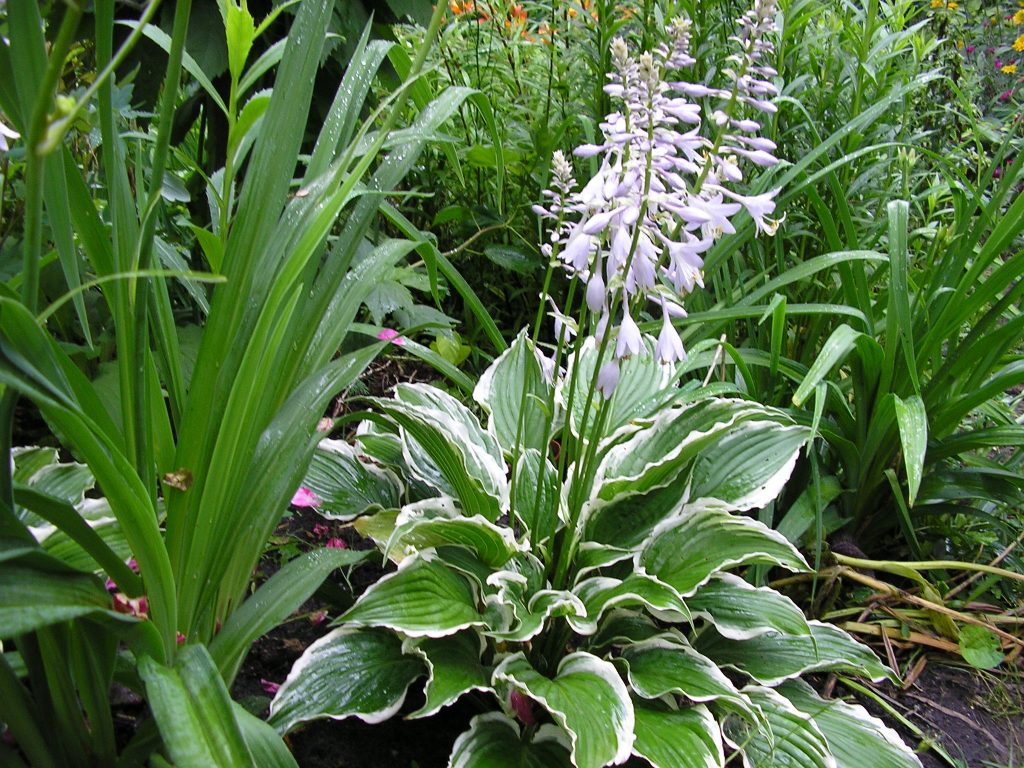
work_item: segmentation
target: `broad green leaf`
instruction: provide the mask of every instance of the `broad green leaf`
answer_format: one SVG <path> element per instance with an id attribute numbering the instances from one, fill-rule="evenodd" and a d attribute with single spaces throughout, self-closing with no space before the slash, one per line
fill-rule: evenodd
<path id="1" fill-rule="evenodd" d="M 400 480 L 392 471 L 360 460 L 359 452 L 345 441 L 326 439 L 319 442 L 302 485 L 309 488 L 319 500 L 317 511 L 324 517 L 349 521 L 377 505 L 386 509 L 398 507 L 402 489 Z"/>
<path id="2" fill-rule="evenodd" d="M 484 256 L 502 268 L 521 274 L 529 274 L 538 270 L 541 265 L 540 260 L 529 255 L 521 249 L 509 246 L 492 244 L 485 247 L 483 251 Z"/>
<path id="3" fill-rule="evenodd" d="M 999 637 L 984 627 L 973 625 L 966 625 L 959 630 L 959 646 L 962 657 L 972 666 L 978 669 L 990 669 L 996 667 L 1002 662 L 1004 657 L 1000 649 Z"/>
<path id="4" fill-rule="evenodd" d="M 631 688 L 645 699 L 657 699 L 669 694 L 679 694 L 693 702 L 702 703 L 716 701 L 730 709 L 742 712 L 752 718 L 756 715 L 747 697 L 739 691 L 714 662 L 696 651 L 683 640 L 674 636 L 663 635 L 626 646 L 621 657 L 628 666 L 628 678 Z"/>
<path id="5" fill-rule="evenodd" d="M 452 703 L 465 693 L 473 690 L 492 691 L 490 683 L 493 668 L 481 662 L 481 655 L 486 646 L 481 637 L 472 631 L 465 631 L 449 637 L 433 639 L 407 640 L 402 647 L 405 653 L 422 657 L 429 672 L 425 690 L 425 702 L 421 708 L 409 714 L 408 718 L 418 718 L 430 716 Z"/>
<path id="6" fill-rule="evenodd" d="M 787 511 L 780 522 L 775 526 L 776 530 L 794 544 L 798 544 L 815 523 L 818 514 L 842 493 L 842 487 L 835 475 L 827 475 L 820 478 L 818 485 L 821 509 L 816 508 L 815 488 L 813 483 L 809 484 Z"/>
<path id="7" fill-rule="evenodd" d="M 820 697 L 809 685 L 799 680 L 791 680 L 775 689 L 800 711 L 810 716 L 825 737 L 829 750 L 834 757 L 839 768 L 861 768 L 866 765 L 875 768 L 920 768 L 921 763 L 917 755 L 906 746 L 898 734 L 879 719 L 869 714 L 864 707 L 839 700 L 827 700 Z"/>
<path id="8" fill-rule="evenodd" d="M 776 421 L 745 421 L 703 450 L 695 463 L 691 476 L 690 499 L 710 498 L 723 502 L 736 511 L 762 508 L 776 499 L 792 472 L 801 449 L 811 434 L 807 427 L 780 424 Z"/>
<path id="9" fill-rule="evenodd" d="M 904 460 L 907 476 L 909 505 L 914 505 L 923 474 L 928 435 L 928 422 L 924 403 L 920 396 L 912 396 L 904 400 L 893 394 L 893 399 L 903 452 Z"/>
<path id="10" fill-rule="evenodd" d="M 597 631 L 600 620 L 605 612 L 617 606 L 640 605 L 663 620 L 683 621 L 689 619 L 689 608 L 679 597 L 675 590 L 643 574 L 633 573 L 623 580 L 600 576 L 591 577 L 580 582 L 573 588 L 573 592 L 582 602 L 587 612 L 579 616 L 571 616 L 568 620 L 574 631 L 583 635 L 592 635 Z"/>
<path id="11" fill-rule="evenodd" d="M 598 632 L 590 638 L 589 647 L 593 649 L 604 649 L 613 645 L 622 646 L 644 641 L 664 634 L 664 627 L 654 623 L 654 619 L 644 612 L 636 610 L 624 609 L 612 609 L 601 623 Z"/>
<path id="12" fill-rule="evenodd" d="M 561 518 L 563 503 L 561 495 L 561 483 L 556 468 L 546 456 L 534 449 L 527 449 L 519 457 L 510 491 L 512 511 L 521 522 L 528 533 L 530 543 L 536 548 L 550 542 L 558 527 Z"/>
<path id="13" fill-rule="evenodd" d="M 673 587 L 683 599 L 692 595 L 718 571 L 747 564 L 778 565 L 794 571 L 806 571 L 807 565 L 797 550 L 779 534 L 758 521 L 712 507 L 695 509 L 676 520 L 670 520 L 656 528 L 635 558 L 636 565 L 648 574 Z"/>
<path id="14" fill-rule="evenodd" d="M 797 709 L 785 698 L 772 689 L 749 686 L 742 690 L 764 714 L 767 728 L 754 726 L 744 721 L 729 721 L 726 734 L 731 743 L 742 749 L 744 765 L 753 768 L 837 768 L 837 764 L 830 752 L 824 736 L 811 717 Z"/>
<path id="15" fill-rule="evenodd" d="M 791 599 L 767 587 L 756 588 L 738 576 L 723 572 L 716 575 L 687 600 L 687 606 L 694 615 L 708 619 L 722 635 L 734 640 L 741 640 L 772 632 L 779 632 L 789 635 L 810 634 L 810 628 L 803 613 Z"/>
<path id="16" fill-rule="evenodd" d="M 459 736 L 454 745 L 448 764 L 449 768 L 556 768 L 570 765 L 569 740 L 563 731 L 551 724 L 541 725 L 527 742 L 523 740 L 517 723 L 499 712 L 491 712 L 472 718 L 469 729 Z"/>
<path id="17" fill-rule="evenodd" d="M 554 616 L 579 617 L 584 615 L 586 609 L 578 597 L 572 592 L 547 588 L 543 564 L 531 554 L 519 556 L 509 564 L 509 568 L 489 575 L 486 579 L 487 586 L 497 588 L 496 593 L 487 599 L 488 607 L 495 616 L 489 623 L 488 636 L 502 641 L 527 642 L 543 630 L 548 619 Z"/>
<path id="18" fill-rule="evenodd" d="M 184 768 L 203 768 L 214 765 L 253 765 L 252 759 L 235 718 L 230 697 L 217 669 L 203 646 L 189 645 L 180 650 L 174 667 L 166 667 L 145 656 L 139 660 L 139 672 L 146 687 L 147 701 L 153 713 L 165 747 L 175 764 Z"/>
<path id="19" fill-rule="evenodd" d="M 676 481 L 642 494 L 627 494 L 606 502 L 596 499 L 592 500 L 586 509 L 585 534 L 588 540 L 602 544 L 625 548 L 635 547 L 641 544 L 661 522 L 679 514 L 688 496 L 688 484 L 680 478 Z"/>
<path id="20" fill-rule="evenodd" d="M 335 630 L 310 645 L 295 664 L 270 705 L 269 723 L 280 733 L 285 733 L 301 722 L 326 717 L 337 719 L 355 716 L 368 723 L 379 723 L 391 717 L 402 707 L 409 686 L 426 671 L 420 658 L 403 653 L 401 640 L 392 632 L 380 629 L 343 627 Z"/>
<path id="21" fill-rule="evenodd" d="M 774 685 L 808 672 L 821 671 L 844 671 L 862 675 L 871 679 L 896 681 L 896 676 L 890 669 L 883 665 L 871 650 L 845 632 L 829 624 L 811 620 L 811 635 L 792 636 L 777 634 L 768 634 L 741 641 L 730 640 L 713 631 L 704 632 L 695 643 L 697 649 L 720 665 L 726 665 L 742 671 L 764 685 Z"/>
<path id="22" fill-rule="evenodd" d="M 597 496 L 606 503 L 622 496 L 640 494 L 674 482 L 682 469 L 687 466 L 709 446 L 722 439 L 732 426 L 744 420 L 767 414 L 764 407 L 736 400 L 709 399 L 681 407 L 664 409 L 648 424 L 644 425 L 628 439 L 611 437 L 619 442 L 608 450 L 597 469 Z"/>
<path id="23" fill-rule="evenodd" d="M 279 734 L 267 723 L 247 711 L 238 702 L 232 702 L 234 715 L 246 745 L 253 758 L 253 764 L 259 768 L 299 768 L 291 752 Z"/>
<path id="24" fill-rule="evenodd" d="M 337 621 L 369 626 L 386 627 L 400 631 L 410 636 L 442 637 L 472 626 L 481 626 L 484 622 L 477 608 L 477 599 L 472 586 L 465 578 L 436 559 L 428 559 L 421 553 L 404 559 L 396 572 L 384 577 L 366 591 L 351 609 Z"/>
<path id="25" fill-rule="evenodd" d="M 576 768 L 599 768 L 609 763 L 620 764 L 630 755 L 634 738 L 634 712 L 629 693 L 612 664 L 584 652 L 571 653 L 562 660 L 554 678 L 548 678 L 535 671 L 521 652 L 504 659 L 494 672 L 494 681 L 507 683 L 541 704 L 570 736 L 572 761 Z"/>
<path id="26" fill-rule="evenodd" d="M 466 517 L 455 505 L 453 500 L 441 497 L 413 503 L 402 508 L 395 522 L 395 527 L 384 550 L 387 556 L 398 559 L 404 554 L 429 548 L 450 545 L 466 547 L 474 552 L 481 561 L 494 568 L 502 566 L 520 549 L 511 530 L 507 527 L 497 525 L 480 516 Z"/>
<path id="27" fill-rule="evenodd" d="M 673 710 L 654 702 L 634 701 L 636 739 L 632 751 L 647 760 L 655 768 L 722 768 L 724 764 L 724 752 L 719 725 L 705 706 L 701 705 Z"/>
<path id="28" fill-rule="evenodd" d="M 282 567 L 231 613 L 221 630 L 209 644 L 209 650 L 226 680 L 232 681 L 250 646 L 255 640 L 283 622 L 318 589 L 326 577 L 335 569 L 353 565 L 365 559 L 371 552 L 322 548 L 303 554 L 291 560 Z"/>
<path id="29" fill-rule="evenodd" d="M 493 433 L 504 452 L 513 453 L 518 448 L 534 449 L 546 456 L 546 411 L 552 401 L 552 386 L 545 377 L 536 347 L 523 330 L 508 349 L 497 358 L 481 376 L 473 394 L 474 399 L 489 413 L 488 430 Z"/>
<path id="30" fill-rule="evenodd" d="M 393 509 L 382 511 L 372 515 L 368 515 L 358 518 L 352 523 L 352 527 L 363 537 L 371 539 L 381 550 L 385 549 L 395 527 L 399 510 Z"/>

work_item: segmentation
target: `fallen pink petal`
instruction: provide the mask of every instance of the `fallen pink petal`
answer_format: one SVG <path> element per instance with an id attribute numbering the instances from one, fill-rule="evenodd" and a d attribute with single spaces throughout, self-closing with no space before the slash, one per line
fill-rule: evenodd
<path id="1" fill-rule="evenodd" d="M 396 345 L 400 346 L 405 343 L 405 339 L 396 330 L 388 328 L 384 328 L 377 334 L 377 338 L 382 341 L 390 342 Z"/>
<path id="2" fill-rule="evenodd" d="M 340 538 L 334 537 L 336 538 L 330 538 L 326 543 L 326 548 L 339 549 L 347 549 L 347 544 Z"/>
<path id="3" fill-rule="evenodd" d="M 320 507 L 321 502 L 314 492 L 305 487 L 300 487 L 295 493 L 291 501 L 291 505 L 302 508 Z"/>
<path id="4" fill-rule="evenodd" d="M 280 684 L 261 678 L 259 682 L 262 690 L 269 695 L 276 695 L 281 686 Z"/>

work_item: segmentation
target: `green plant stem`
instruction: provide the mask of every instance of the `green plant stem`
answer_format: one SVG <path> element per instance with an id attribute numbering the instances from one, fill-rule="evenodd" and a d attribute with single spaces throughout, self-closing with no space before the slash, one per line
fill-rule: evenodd
<path id="1" fill-rule="evenodd" d="M 981 572 L 999 576 L 1005 578 L 1024 582 L 1024 575 L 994 566 L 963 561 L 910 561 L 906 562 L 894 561 L 883 561 L 855 558 L 836 553 L 832 553 L 838 563 L 856 568 L 880 571 L 902 576 L 908 570 L 960 570 Z"/>

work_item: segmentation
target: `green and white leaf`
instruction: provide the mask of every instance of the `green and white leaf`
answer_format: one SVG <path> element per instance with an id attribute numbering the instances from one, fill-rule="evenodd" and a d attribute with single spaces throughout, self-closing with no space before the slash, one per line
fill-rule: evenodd
<path id="1" fill-rule="evenodd" d="M 576 768 L 599 768 L 608 764 L 620 765 L 630 756 L 634 739 L 634 710 L 628 691 L 612 664 L 587 653 L 578 652 L 565 656 L 552 680 L 535 671 L 521 652 L 504 659 L 494 672 L 493 681 L 507 683 L 538 702 L 569 735 L 572 761 Z"/>
<path id="2" fill-rule="evenodd" d="M 570 765 L 570 742 L 564 731 L 551 724 L 540 725 L 529 741 L 523 740 L 517 723 L 499 712 L 492 712 L 472 718 L 469 729 L 459 736 L 454 745 L 447 768 L 556 768 Z"/>
<path id="3" fill-rule="evenodd" d="M 693 614 L 709 620 L 723 636 L 735 640 L 743 640 L 771 632 L 793 635 L 810 634 L 810 628 L 803 613 L 791 599 L 767 587 L 756 588 L 741 578 L 730 573 L 722 572 L 715 575 L 687 600 L 687 605 Z"/>
<path id="4" fill-rule="evenodd" d="M 553 537 L 564 514 L 564 501 L 561 494 L 562 486 L 555 466 L 539 452 L 531 448 L 521 453 L 516 465 L 514 492 L 512 500 L 512 511 L 522 523 L 529 536 L 530 542 L 536 546 L 542 546 Z"/>
<path id="5" fill-rule="evenodd" d="M 465 517 L 457 507 L 453 499 L 442 497 L 409 504 L 402 508 L 395 522 L 395 528 L 385 547 L 385 554 L 391 558 L 398 551 L 399 555 L 411 554 L 422 549 L 447 545 L 462 546 L 474 551 L 481 560 L 488 565 L 496 568 L 505 564 L 513 555 L 521 550 L 510 528 L 496 525 L 481 516 Z"/>
<path id="6" fill-rule="evenodd" d="M 878 681 L 886 679 L 895 682 L 897 677 L 888 667 L 884 666 L 870 649 L 839 628 L 829 624 L 813 620 L 809 622 L 812 634 L 796 636 L 777 634 L 766 634 L 742 641 L 730 640 L 713 631 L 703 632 L 695 643 L 697 649 L 720 665 L 726 665 L 744 672 L 762 684 L 772 686 L 809 672 L 824 671 L 836 671 L 851 672 Z"/>
<path id="7" fill-rule="evenodd" d="M 680 476 L 677 481 L 641 494 L 625 494 L 608 502 L 596 497 L 586 503 L 583 514 L 586 538 L 591 541 L 626 548 L 636 548 L 647 538 L 658 524 L 679 514 L 688 496 L 688 483 Z"/>
<path id="8" fill-rule="evenodd" d="M 599 622 L 606 611 L 617 606 L 623 607 L 640 605 L 663 621 L 677 622 L 688 621 L 690 617 L 688 607 L 679 597 L 675 590 L 662 583 L 643 574 L 635 573 L 623 580 L 601 576 L 595 576 L 579 582 L 573 589 L 574 594 L 580 599 L 585 607 L 585 614 L 578 616 L 570 616 L 568 622 L 575 632 L 584 635 L 592 635 L 597 631 Z"/>
<path id="9" fill-rule="evenodd" d="M 757 718 L 757 712 L 745 695 L 739 691 L 715 663 L 695 650 L 680 637 L 673 635 L 662 635 L 627 646 L 621 657 L 628 667 L 627 675 L 631 688 L 644 699 L 657 699 L 667 694 L 679 694 L 696 703 L 718 702 L 729 709 L 741 712 L 752 720 Z"/>
<path id="10" fill-rule="evenodd" d="M 331 519 L 350 520 L 377 506 L 387 509 L 397 507 L 403 489 L 399 478 L 390 470 L 360 459 L 360 455 L 354 447 L 344 441 L 325 439 L 320 442 L 314 454 L 303 485 L 313 491 L 320 501 L 317 509 L 320 514 Z"/>
<path id="11" fill-rule="evenodd" d="M 498 625 L 493 624 L 486 634 L 494 639 L 511 642 L 528 642 L 543 630 L 547 619 L 556 616 L 575 617 L 585 615 L 586 607 L 572 591 L 548 589 L 540 571 L 540 579 L 534 571 L 525 573 L 521 570 L 504 570 L 491 574 L 487 579 L 488 586 L 497 588 L 496 592 L 488 596 L 485 601 L 491 609 L 490 614 L 505 617 L 505 623 Z"/>
<path id="12" fill-rule="evenodd" d="M 718 500 L 732 509 L 740 511 L 761 508 L 776 499 L 792 472 L 801 449 L 809 439 L 810 429 L 802 426 L 781 424 L 777 421 L 746 421 L 703 450 L 694 465 L 690 480 L 690 499 L 697 500 L 706 498 Z"/>
<path id="13" fill-rule="evenodd" d="M 384 577 L 364 592 L 357 601 L 338 621 L 366 626 L 385 627 L 400 631 L 412 637 L 442 637 L 470 627 L 483 625 L 484 621 L 477 608 L 477 596 L 473 587 L 467 579 L 440 561 L 433 558 L 433 552 L 428 550 L 404 559 L 399 565 L 397 571 Z"/>
<path id="14" fill-rule="evenodd" d="M 635 701 L 634 706 L 636 721 L 635 726 L 636 738 L 632 752 L 647 760 L 655 768 L 723 768 L 725 757 L 719 725 L 706 707 L 701 705 L 674 710 L 655 702 Z"/>
<path id="15" fill-rule="evenodd" d="M 420 656 L 426 664 L 428 675 L 425 691 L 425 702 L 421 708 L 408 715 L 409 718 L 419 718 L 433 715 L 465 693 L 473 690 L 486 691 L 492 690 L 490 683 L 492 668 L 481 663 L 481 656 L 486 646 L 482 638 L 473 631 L 465 631 L 449 637 L 406 640 L 403 644 L 403 651 L 407 654 Z"/>
<path id="16" fill-rule="evenodd" d="M 749 564 L 778 565 L 794 571 L 806 571 L 808 567 L 799 552 L 782 536 L 758 521 L 731 513 L 719 507 L 709 506 L 704 508 L 688 505 L 680 519 L 666 521 L 656 527 L 635 558 L 637 568 L 674 588 L 683 599 L 692 595 L 716 573 L 726 569 Z"/>
<path id="17" fill-rule="evenodd" d="M 928 437 L 928 421 L 924 403 L 921 397 L 916 394 L 904 400 L 893 394 L 893 399 L 907 475 L 909 505 L 913 506 L 922 480 Z"/>
<path id="18" fill-rule="evenodd" d="M 545 452 L 547 411 L 552 399 L 552 386 L 545 377 L 538 350 L 528 338 L 524 328 L 513 342 L 482 374 L 473 392 L 473 397 L 490 416 L 487 426 L 506 453 L 512 453 L 517 447 Z"/>
<path id="19" fill-rule="evenodd" d="M 391 717 L 402 707 L 409 686 L 426 671 L 420 657 L 403 653 L 401 638 L 388 630 L 344 627 L 335 630 L 309 646 L 295 664 L 270 705 L 269 723 L 281 733 L 286 733 L 299 723 L 325 717 L 337 719 L 354 716 L 368 723 L 379 723 Z"/>
<path id="20" fill-rule="evenodd" d="M 766 726 L 757 727 L 743 721 L 727 721 L 726 739 L 735 747 L 740 748 L 745 768 L 837 768 L 837 764 L 829 749 L 824 736 L 811 717 L 797 709 L 784 697 L 772 689 L 755 686 L 748 686 L 742 690 L 762 712 L 766 721 Z M 859 765 L 871 765 L 863 762 Z"/>
<path id="21" fill-rule="evenodd" d="M 920 768 L 921 762 L 915 753 L 903 742 L 898 733 L 870 714 L 864 707 L 839 700 L 827 700 L 820 697 L 809 685 L 799 680 L 791 680 L 775 689 L 786 698 L 799 710 L 812 718 L 823 734 L 839 768 L 860 768 L 866 765 L 872 768 Z"/>

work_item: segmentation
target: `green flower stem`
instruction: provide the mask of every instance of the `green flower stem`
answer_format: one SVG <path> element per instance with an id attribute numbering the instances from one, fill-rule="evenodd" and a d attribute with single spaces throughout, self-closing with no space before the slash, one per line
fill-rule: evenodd
<path id="1" fill-rule="evenodd" d="M 1024 575 L 1005 569 L 990 565 L 960 561 L 939 560 L 935 561 L 911 561 L 907 562 L 870 560 L 846 556 L 836 553 L 831 553 L 836 561 L 842 565 L 857 568 L 880 571 L 902 576 L 906 575 L 906 571 L 949 570 L 975 571 L 995 575 L 1000 577 L 1024 582 Z"/>

